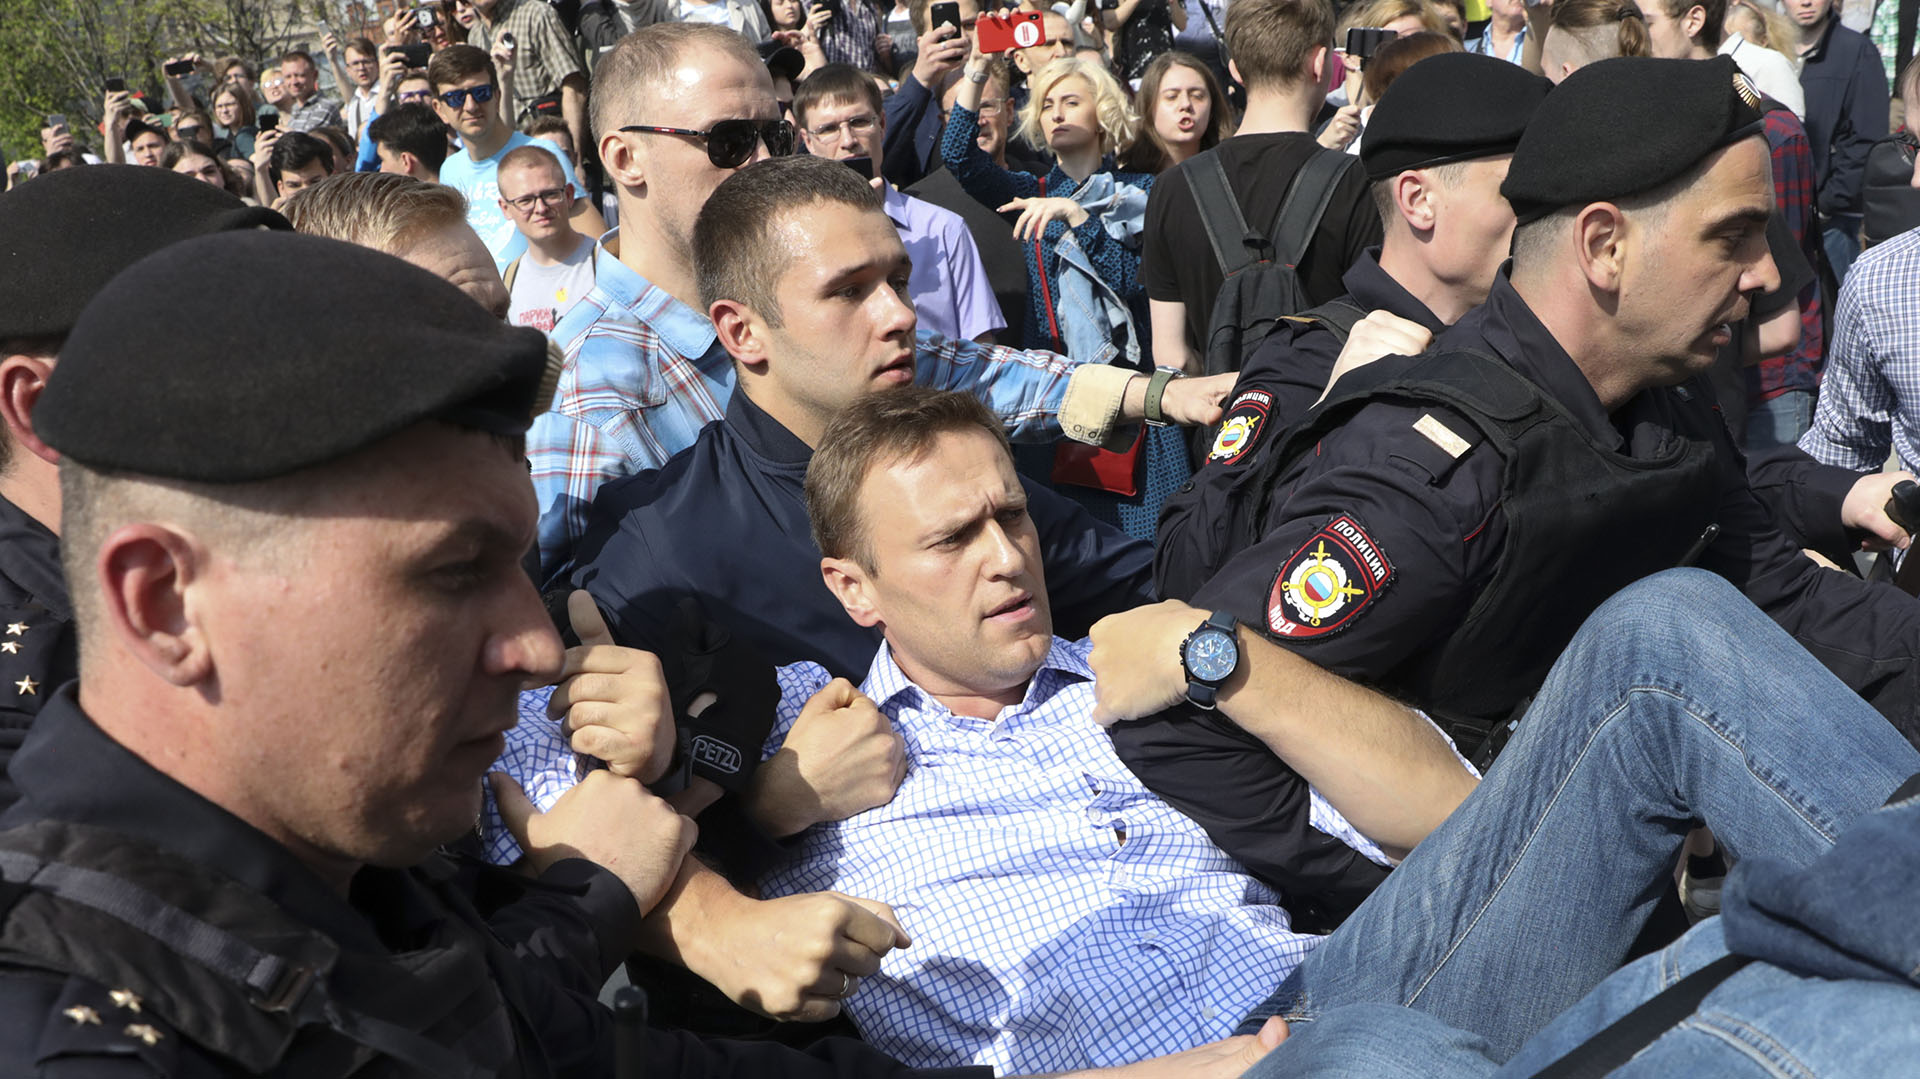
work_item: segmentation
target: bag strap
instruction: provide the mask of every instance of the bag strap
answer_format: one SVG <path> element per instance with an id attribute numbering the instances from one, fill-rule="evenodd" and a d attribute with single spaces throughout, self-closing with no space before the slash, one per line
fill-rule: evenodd
<path id="1" fill-rule="evenodd" d="M 1266 238 L 1253 231 L 1246 220 L 1216 151 L 1210 150 L 1198 155 L 1183 165 L 1202 224 L 1223 276 L 1230 277 L 1263 258 Z"/>
<path id="2" fill-rule="evenodd" d="M 1344 346 L 1350 336 L 1353 326 L 1367 314 L 1366 309 L 1349 299 L 1341 297 L 1294 315 L 1281 316 L 1288 321 L 1303 323 L 1319 323 L 1327 327 Z"/>
<path id="3" fill-rule="evenodd" d="M 1274 251 L 1274 257 L 1290 266 L 1296 266 L 1303 257 L 1331 201 L 1339 181 L 1348 169 L 1358 164 L 1358 157 L 1340 151 L 1319 148 L 1296 175 L 1289 187 L 1269 231 Z"/>
<path id="4" fill-rule="evenodd" d="M 1752 961 L 1752 957 L 1728 954 L 1699 969 L 1643 1003 L 1535 1075 L 1535 1079 L 1601 1079 L 1627 1063 L 1632 1057 L 1694 1012 L 1711 991 Z"/>
<path id="5" fill-rule="evenodd" d="M 1036 234 L 1031 242 L 1039 278 L 1039 282 L 1050 336 L 1050 348 L 1056 352 L 1065 352 L 1055 313 L 1053 296 L 1048 278 L 1049 268 L 1041 241 L 1041 234 Z M 1046 176 L 1039 179 L 1039 197 L 1046 197 L 1047 183 Z"/>

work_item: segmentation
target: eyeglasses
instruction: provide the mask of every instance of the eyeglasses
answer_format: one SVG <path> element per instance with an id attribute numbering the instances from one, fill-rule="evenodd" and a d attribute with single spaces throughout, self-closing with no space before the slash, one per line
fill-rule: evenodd
<path id="1" fill-rule="evenodd" d="M 630 125 L 617 129 L 624 132 L 671 134 L 704 139 L 710 163 L 720 169 L 735 169 L 746 163 L 753 156 L 756 144 L 764 142 L 771 156 L 785 156 L 793 153 L 793 126 L 788 120 L 760 121 L 741 119 L 717 121 L 706 131 L 647 125 Z"/>
<path id="2" fill-rule="evenodd" d="M 1007 105 L 1006 99 L 990 100 L 983 100 L 979 102 L 975 111 L 977 116 L 998 116 Z"/>
<path id="3" fill-rule="evenodd" d="M 451 108 L 462 109 L 470 95 L 475 103 L 484 105 L 494 99 L 495 87 L 490 84 L 482 84 L 468 88 L 459 88 L 440 92 L 437 96 Z"/>
<path id="4" fill-rule="evenodd" d="M 865 113 L 837 123 L 828 124 L 808 129 L 812 137 L 819 140 L 837 142 L 846 135 L 864 137 L 874 130 L 879 120 L 873 113 Z"/>
<path id="5" fill-rule="evenodd" d="M 434 95 L 429 91 L 425 90 L 403 91 L 397 95 L 397 100 L 403 103 L 430 101 Z"/>
<path id="6" fill-rule="evenodd" d="M 206 131 L 204 127 L 197 125 L 181 126 L 175 128 L 175 137 L 184 141 L 196 138 Z"/>
<path id="7" fill-rule="evenodd" d="M 562 205 L 571 201 L 572 187 L 570 183 L 556 188 L 533 192 L 520 197 L 504 199 L 507 203 L 523 213 L 531 210 L 536 202 L 552 206 Z"/>

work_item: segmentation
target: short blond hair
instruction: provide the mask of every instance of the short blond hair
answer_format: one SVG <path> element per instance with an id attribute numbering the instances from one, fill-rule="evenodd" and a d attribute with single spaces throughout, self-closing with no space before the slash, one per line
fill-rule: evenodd
<path id="1" fill-rule="evenodd" d="M 1029 100 L 1021 112 L 1019 134 L 1035 147 L 1045 145 L 1044 122 L 1041 115 L 1043 99 L 1060 83 L 1070 78 L 1082 78 L 1092 90 L 1104 148 L 1113 152 L 1128 150 L 1137 136 L 1140 121 L 1133 107 L 1130 95 L 1105 65 L 1077 56 L 1067 56 L 1053 60 L 1029 81 Z"/>
<path id="2" fill-rule="evenodd" d="M 397 256 L 421 236 L 466 220 L 467 200 L 454 188 L 389 173 L 349 172 L 331 176 L 291 196 L 282 210 L 297 232 L 337 239 Z"/>

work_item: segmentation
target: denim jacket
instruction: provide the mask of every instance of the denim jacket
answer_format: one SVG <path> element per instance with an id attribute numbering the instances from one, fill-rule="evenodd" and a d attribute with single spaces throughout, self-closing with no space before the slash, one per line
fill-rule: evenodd
<path id="1" fill-rule="evenodd" d="M 1058 283 L 1055 313 L 1065 354 L 1079 361 L 1091 361 L 1109 344 L 1120 351 L 1113 362 L 1136 368 L 1143 367 L 1141 342 L 1128 300 L 1103 278 L 1071 229 L 1066 230 L 1054 248 L 1051 274 Z M 1110 173 L 1094 173 L 1071 197 L 1102 223 L 1107 236 L 1138 250 L 1148 194 L 1140 188 L 1116 182 Z"/>

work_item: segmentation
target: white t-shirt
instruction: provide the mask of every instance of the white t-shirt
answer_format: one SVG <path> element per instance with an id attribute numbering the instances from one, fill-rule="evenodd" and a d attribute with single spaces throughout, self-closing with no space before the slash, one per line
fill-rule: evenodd
<path id="1" fill-rule="evenodd" d="M 526 251 L 526 241 L 498 205 L 497 167 L 501 159 L 512 150 L 531 145 L 548 150 L 561 165 L 566 180 L 573 185 L 576 198 L 584 193 L 569 160 L 550 142 L 513 132 L 503 146 L 490 157 L 477 162 L 465 148 L 450 154 L 441 168 L 439 182 L 460 191 L 468 203 L 467 220 L 494 257 L 498 270 Z"/>
<path id="2" fill-rule="evenodd" d="M 515 326 L 529 326 L 550 334 L 561 318 L 593 288 L 595 282 L 594 245 L 593 239 L 582 235 L 575 250 L 562 261 L 550 266 L 535 264 L 530 254 L 521 256 L 511 293 L 508 321 Z"/>

